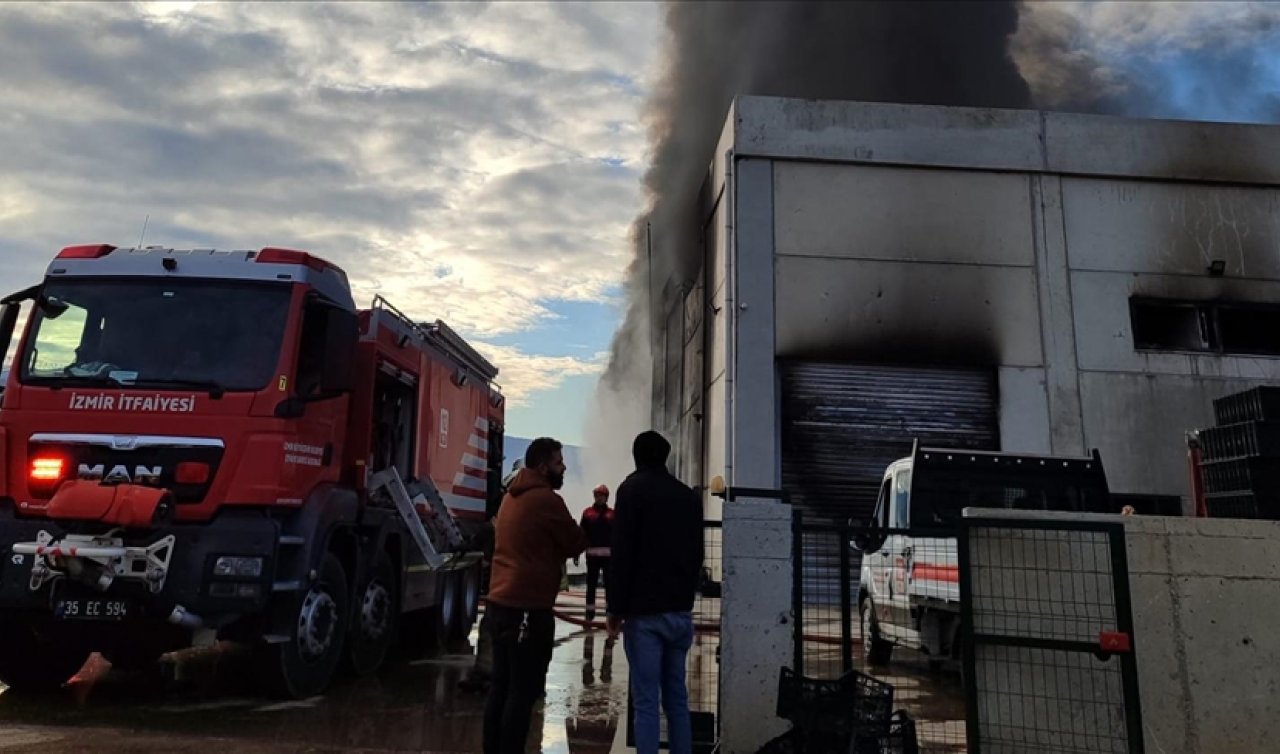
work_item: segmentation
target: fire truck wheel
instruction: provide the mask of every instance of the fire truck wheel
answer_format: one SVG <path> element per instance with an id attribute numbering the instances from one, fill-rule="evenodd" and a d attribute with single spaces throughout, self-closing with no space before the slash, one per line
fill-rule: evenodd
<path id="1" fill-rule="evenodd" d="M 38 635 L 27 622 L 19 620 L 5 620 L 0 623 L 0 681 L 15 691 L 44 691 L 57 689 L 82 667 L 89 655 L 88 649 L 81 646 L 48 640 Z"/>
<path id="2" fill-rule="evenodd" d="M 861 631 L 865 658 L 868 665 L 873 666 L 882 666 L 888 664 L 893 650 L 893 644 L 882 638 L 875 616 L 873 602 L 869 598 L 863 600 L 860 605 Z"/>
<path id="3" fill-rule="evenodd" d="M 399 626 L 400 603 L 392 561 L 386 552 L 380 552 L 362 585 L 356 589 L 344 666 L 348 671 L 361 676 L 376 672 L 383 663 L 390 647 L 394 644 L 396 631 Z"/>
<path id="4" fill-rule="evenodd" d="M 464 640 L 468 638 L 477 618 L 478 612 L 480 592 L 480 570 L 478 564 L 458 574 L 458 583 L 457 596 L 458 600 L 457 619 L 451 638 L 458 641 Z"/>
<path id="5" fill-rule="evenodd" d="M 455 641 L 460 619 L 460 601 L 459 597 L 460 573 L 455 571 L 446 571 L 439 574 L 439 584 L 440 596 L 439 603 L 436 609 L 437 623 L 437 634 L 444 642 Z"/>
<path id="6" fill-rule="evenodd" d="M 258 645 L 261 656 L 256 664 L 263 684 L 272 695 L 296 698 L 310 697 L 322 692 L 329 684 L 341 660 L 350 613 L 348 581 L 343 565 L 333 553 L 326 553 L 315 580 L 301 597 L 289 640 L 281 643 Z"/>

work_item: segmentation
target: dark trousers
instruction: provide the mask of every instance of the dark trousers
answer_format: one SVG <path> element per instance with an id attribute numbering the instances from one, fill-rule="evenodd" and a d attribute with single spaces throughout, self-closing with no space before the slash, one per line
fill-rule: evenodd
<path id="1" fill-rule="evenodd" d="M 588 609 L 594 611 L 596 598 L 597 586 L 600 576 L 603 576 L 604 584 L 607 590 L 610 571 L 610 557 L 597 557 L 587 556 L 587 580 L 586 603 Z"/>
<path id="2" fill-rule="evenodd" d="M 489 603 L 486 610 L 491 611 L 490 628 L 492 643 L 492 677 L 484 718 L 483 754 L 523 754 L 528 736 L 532 711 L 543 690 L 554 643 L 554 617 L 550 610 L 519 610 Z M 522 641 L 520 637 L 521 624 L 527 617 L 527 627 Z"/>

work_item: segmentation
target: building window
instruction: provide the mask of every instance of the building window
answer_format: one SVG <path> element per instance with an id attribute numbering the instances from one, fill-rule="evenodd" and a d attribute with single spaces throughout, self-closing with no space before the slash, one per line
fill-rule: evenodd
<path id="1" fill-rule="evenodd" d="M 1280 355 L 1280 306 L 1234 302 L 1200 302 L 1135 298 L 1130 301 L 1131 322 L 1135 349 L 1144 350 L 1275 356 Z"/>
<path id="2" fill-rule="evenodd" d="M 1131 302 L 1131 315 L 1135 348 L 1142 350 L 1185 350 L 1198 351 L 1211 350 L 1210 332 L 1204 310 L 1198 305 L 1175 302 L 1140 300 Z"/>
<path id="3" fill-rule="evenodd" d="M 1217 307 L 1218 326 L 1224 351 L 1231 353 L 1273 355 L 1280 354 L 1280 307 L 1242 306 L 1224 304 Z"/>

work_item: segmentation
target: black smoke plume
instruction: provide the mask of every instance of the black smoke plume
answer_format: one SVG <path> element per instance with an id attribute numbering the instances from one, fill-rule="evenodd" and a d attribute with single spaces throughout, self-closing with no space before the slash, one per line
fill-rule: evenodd
<path id="1" fill-rule="evenodd" d="M 629 310 L 615 338 L 603 387 L 647 401 L 649 354 L 650 265 L 654 281 L 685 280 L 695 274 L 700 261 L 693 216 L 694 200 L 733 97 L 740 94 L 930 104 L 1021 108 L 1031 106 L 1031 93 L 1008 53 L 1008 43 L 1018 24 L 1017 2 L 677 2 L 666 5 L 665 73 L 646 110 L 653 149 L 651 166 L 643 180 L 650 207 L 633 225 L 634 260 L 628 272 Z"/>

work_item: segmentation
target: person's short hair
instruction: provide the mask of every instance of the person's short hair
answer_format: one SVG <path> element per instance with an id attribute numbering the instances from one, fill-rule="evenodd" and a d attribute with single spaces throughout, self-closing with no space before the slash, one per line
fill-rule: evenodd
<path id="1" fill-rule="evenodd" d="M 671 445 L 662 435 L 655 431 L 649 430 L 638 434 L 633 443 L 633 458 L 637 466 L 656 466 L 665 465 L 671 449 Z"/>
<path id="2" fill-rule="evenodd" d="M 550 437 L 539 437 L 531 442 L 524 455 L 524 464 L 526 468 L 536 469 L 546 463 L 550 463 L 554 454 L 562 449 L 562 443 Z"/>

